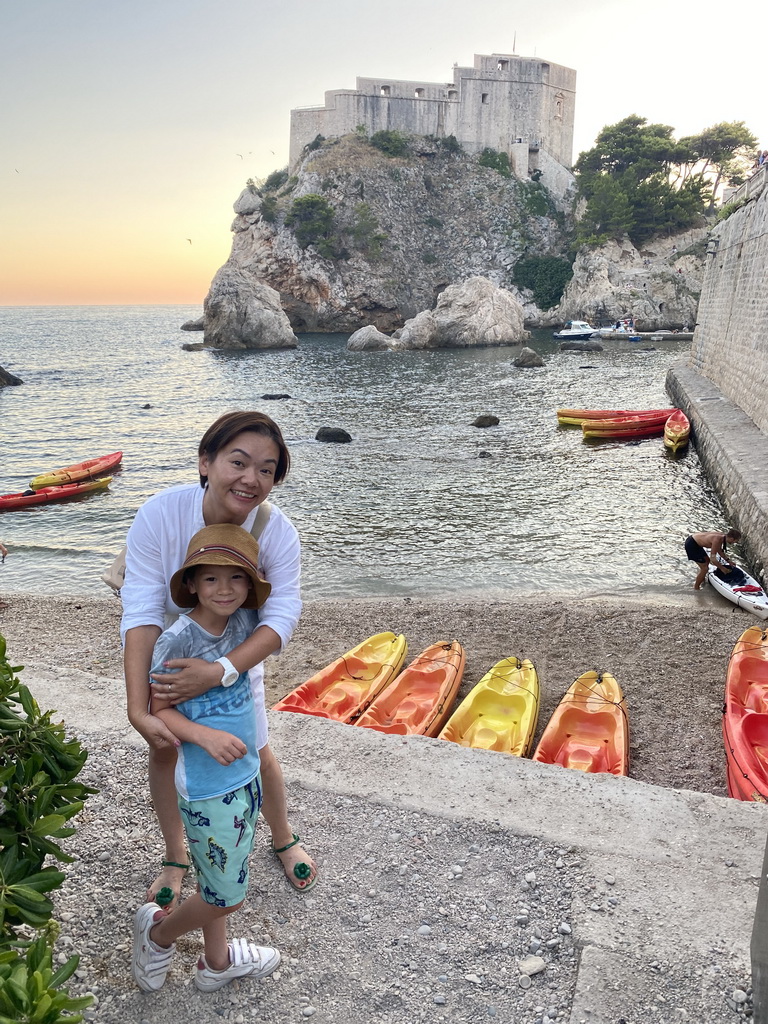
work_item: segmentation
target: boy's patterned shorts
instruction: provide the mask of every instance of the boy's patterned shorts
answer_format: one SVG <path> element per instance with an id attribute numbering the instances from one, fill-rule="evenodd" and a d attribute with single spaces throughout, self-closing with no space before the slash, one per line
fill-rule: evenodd
<path id="1" fill-rule="evenodd" d="M 235 906 L 246 897 L 249 873 L 249 856 L 253 848 L 256 822 L 261 804 L 261 780 L 258 774 L 251 782 L 230 793 L 207 799 L 189 801 L 179 796 L 178 803 L 197 877 L 201 897 L 206 902 L 219 907 Z"/>

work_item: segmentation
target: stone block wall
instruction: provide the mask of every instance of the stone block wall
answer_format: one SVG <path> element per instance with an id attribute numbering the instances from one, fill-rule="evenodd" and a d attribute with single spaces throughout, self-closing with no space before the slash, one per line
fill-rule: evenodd
<path id="1" fill-rule="evenodd" d="M 715 383 L 720 390 L 746 413 L 762 432 L 768 433 L 768 250 L 768 188 L 752 188 L 744 206 L 718 225 L 712 233 L 708 247 L 707 265 L 691 352 L 691 365 L 698 372 Z"/>

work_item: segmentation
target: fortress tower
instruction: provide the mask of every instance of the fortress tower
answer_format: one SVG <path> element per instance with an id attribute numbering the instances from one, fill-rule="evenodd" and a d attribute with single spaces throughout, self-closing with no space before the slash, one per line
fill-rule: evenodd
<path id="1" fill-rule="evenodd" d="M 357 78 L 355 90 L 327 90 L 323 107 L 304 107 L 291 110 L 290 162 L 292 167 L 300 157 L 304 146 L 318 136 L 339 137 L 364 124 L 370 134 L 380 130 L 396 130 L 415 135 L 455 136 L 467 152 L 478 153 L 488 147 L 508 154 L 514 173 L 525 178 L 533 170 L 541 170 L 544 183 L 557 192 L 563 192 L 570 179 L 574 124 L 576 71 L 544 60 L 507 54 L 474 55 L 474 67 L 453 67 L 453 81 L 446 83 Z"/>

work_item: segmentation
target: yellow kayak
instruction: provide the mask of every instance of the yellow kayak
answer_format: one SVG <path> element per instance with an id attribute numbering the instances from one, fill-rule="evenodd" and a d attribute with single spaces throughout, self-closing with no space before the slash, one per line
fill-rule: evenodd
<path id="1" fill-rule="evenodd" d="M 274 710 L 295 712 L 333 719 L 346 723 L 353 723 L 369 706 L 382 689 L 396 677 L 401 669 L 407 653 L 406 637 L 388 632 L 383 632 L 370 637 L 321 670 L 274 705 Z"/>
<path id="2" fill-rule="evenodd" d="M 438 736 L 463 746 L 495 750 L 518 756 L 526 756 L 530 751 L 537 721 L 539 705 L 539 686 L 537 674 L 531 661 L 510 657 L 500 661 L 490 669 L 464 699 Z"/>

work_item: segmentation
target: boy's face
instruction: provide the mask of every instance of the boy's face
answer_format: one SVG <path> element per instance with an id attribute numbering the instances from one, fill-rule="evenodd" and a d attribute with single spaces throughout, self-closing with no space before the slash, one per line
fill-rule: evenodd
<path id="1" fill-rule="evenodd" d="M 187 587 L 191 594 L 197 594 L 199 606 L 219 616 L 229 616 L 241 607 L 253 585 L 249 575 L 239 567 L 228 565 L 202 565 L 196 567 L 194 573 L 187 582 Z"/>

